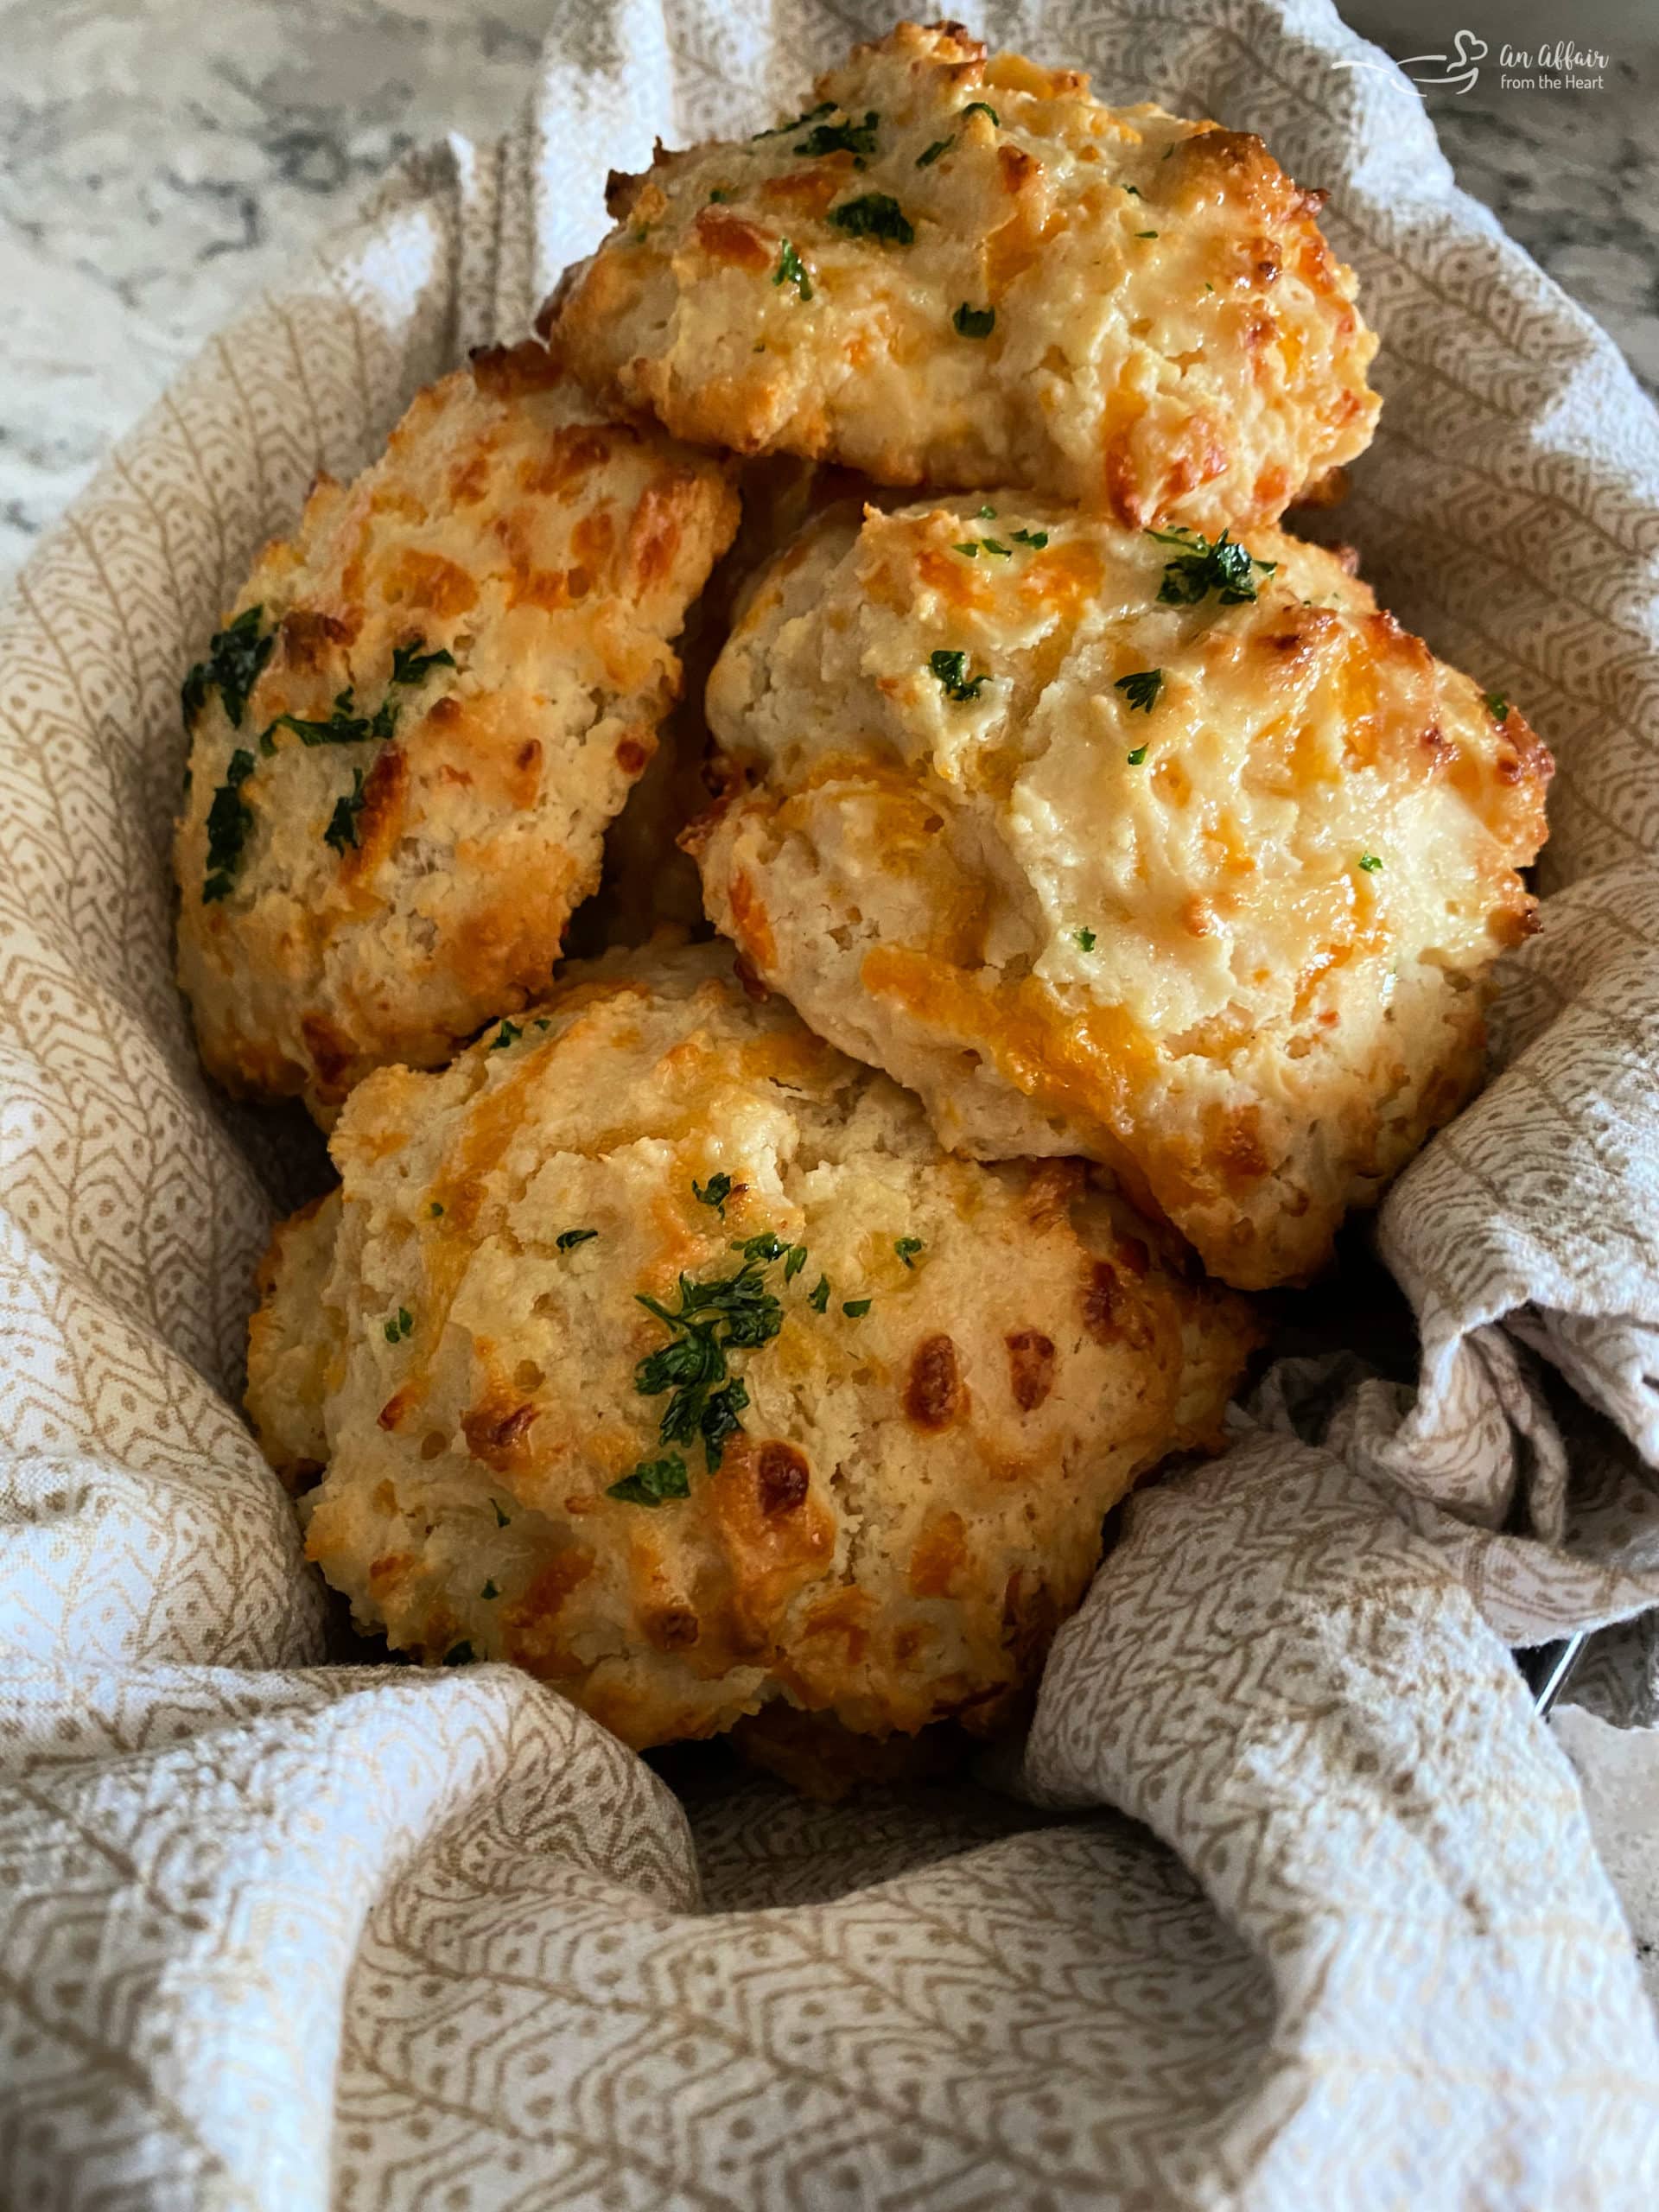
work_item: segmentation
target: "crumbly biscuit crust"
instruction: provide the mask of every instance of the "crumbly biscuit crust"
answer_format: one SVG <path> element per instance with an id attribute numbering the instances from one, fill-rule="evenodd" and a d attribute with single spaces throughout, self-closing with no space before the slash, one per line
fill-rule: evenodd
<path id="1" fill-rule="evenodd" d="M 200 683 L 193 703 L 189 787 L 175 845 L 181 896 L 180 972 L 208 1071 L 235 1091 L 304 1096 L 325 1123 L 367 1070 L 392 1060 L 438 1065 L 480 1025 L 545 986 L 570 910 L 597 882 L 603 830 L 649 761 L 680 676 L 669 641 L 737 523 L 726 468 L 645 429 L 604 423 L 538 345 L 489 352 L 416 397 L 379 461 L 349 488 L 320 483 L 293 540 L 268 546 L 231 613 L 259 664 L 250 690 Z"/>
<path id="2" fill-rule="evenodd" d="M 343 1183 L 337 1232 L 323 1215 L 279 1236 L 251 1348 L 251 1398 L 263 1433 L 306 1459 L 308 1423 L 325 1433 L 327 1471 L 307 1498 L 309 1551 L 365 1623 L 428 1660 L 507 1658 L 556 1683 L 634 1745 L 714 1732 L 778 1697 L 877 1736 L 950 1717 L 986 1727 L 1034 1677 L 1054 1624 L 1078 1601 L 1098 1555 L 1102 1513 L 1170 1448 L 1217 1443 L 1221 1410 L 1255 1332 L 1242 1302 L 1172 1270 L 1149 1233 L 1071 1162 L 988 1166 L 942 1154 L 915 1101 L 810 1034 L 782 1002 L 739 979 L 727 945 L 611 956 L 440 1076 L 385 1070 L 353 1094 L 333 1138 Z M 637 1295 L 674 1311 L 692 1287 L 732 1277 L 750 1239 L 777 1237 L 779 1255 L 760 1267 L 779 1325 L 726 1355 L 744 1400 L 717 1458 L 660 1433 L 670 1394 L 641 1388 L 640 1366 L 677 1337 Z M 613 1492 L 671 1452 L 683 1464 L 685 1495 L 652 1505 Z M 268 1410 L 296 1393 L 305 1410 Z"/>
<path id="3" fill-rule="evenodd" d="M 986 51 L 957 27 L 904 24 L 820 79 L 799 121 L 745 142 L 659 154 L 648 174 L 612 180 L 616 229 L 548 305 L 555 345 L 595 393 L 655 417 L 679 435 L 747 454 L 777 451 L 838 461 L 891 485 L 1021 486 L 1144 524 L 1175 521 L 1210 530 L 1270 522 L 1365 448 L 1380 405 L 1365 380 L 1376 341 L 1356 312 L 1354 276 L 1334 258 L 1316 222 L 1322 195 L 1298 189 L 1255 137 L 1141 107 L 1114 111 L 1090 98 L 1085 76 Z"/>
<path id="4" fill-rule="evenodd" d="M 1481 981 L 1497 953 L 1532 925 L 1533 902 L 1517 874 L 1542 844 L 1548 754 L 1518 712 L 1433 658 L 1330 553 L 1270 531 L 1249 532 L 1245 565 L 1009 493 L 830 517 L 806 532 L 761 581 L 716 666 L 707 698 L 731 794 L 692 834 L 715 923 L 820 1033 L 922 1094 L 944 1142 L 987 1158 L 1081 1152 L 1111 1166 L 1132 1193 L 1173 1221 L 1224 1281 L 1257 1288 L 1316 1270 L 1345 1211 L 1367 1202 L 1472 1089 L 1481 1067 Z M 1213 582 L 1190 605 L 1164 601 L 1230 567 L 1238 593 Z"/>

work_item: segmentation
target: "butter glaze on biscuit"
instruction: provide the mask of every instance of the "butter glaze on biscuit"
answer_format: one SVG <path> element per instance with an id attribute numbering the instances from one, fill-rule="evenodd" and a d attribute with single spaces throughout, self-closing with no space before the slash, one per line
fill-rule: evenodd
<path id="1" fill-rule="evenodd" d="M 440 1064 L 486 1019 L 517 1008 L 546 984 L 570 911 L 598 882 L 603 832 L 651 759 L 681 675 L 669 643 L 739 518 L 725 468 L 649 429 L 606 423 L 538 345 L 489 353 L 416 397 L 379 461 L 349 488 L 321 481 L 293 540 L 268 546 L 232 612 L 229 686 L 195 676 L 187 686 L 191 774 L 175 848 L 181 904 L 179 969 L 208 1071 L 238 1093 L 303 1096 L 325 1125 L 361 1075 L 387 1061 Z"/>
<path id="2" fill-rule="evenodd" d="M 1174 521 L 1212 531 L 1271 521 L 1366 448 L 1380 404 L 1365 382 L 1376 340 L 1357 314 L 1353 274 L 1334 258 L 1316 222 L 1322 195 L 1299 190 L 1255 137 L 1141 107 L 1114 111 L 1090 97 L 1087 77 L 986 50 L 957 27 L 904 24 L 822 79 L 799 121 L 747 141 L 658 154 L 648 174 L 613 180 L 617 227 L 545 310 L 556 347 L 605 401 L 652 414 L 678 435 L 747 454 L 779 450 L 841 461 L 891 485 L 1022 486 L 1141 524 Z"/>
<path id="3" fill-rule="evenodd" d="M 817 1032 L 920 1093 L 944 1142 L 984 1158 L 1080 1153 L 1108 1164 L 1136 1199 L 1165 1213 L 1222 1280 L 1255 1289 L 1315 1272 L 1347 1210 L 1368 1204 L 1479 1079 L 1483 979 L 1498 953 L 1532 927 L 1534 903 L 1518 875 L 1542 844 L 1549 755 L 1518 711 L 1433 658 L 1328 551 L 1262 530 L 1224 560 L 1008 493 L 831 517 L 805 532 L 758 583 L 713 673 L 706 702 L 729 786 L 725 804 L 692 831 L 710 917 Z M 1232 604 L 1219 580 L 1191 605 L 1160 600 L 1214 575 L 1243 578 Z"/>
<path id="4" fill-rule="evenodd" d="M 354 1091 L 332 1140 L 342 1192 L 278 1236 L 250 1340 L 250 1408 L 274 1461 L 308 1481 L 308 1551 L 365 1624 L 429 1662 L 505 1658 L 551 1681 L 635 1746 L 715 1732 L 777 1699 L 878 1737 L 950 1717 L 989 1727 L 1035 1677 L 1054 1625 L 1078 1603 L 1099 1554 L 1103 1513 L 1168 1450 L 1218 1444 L 1221 1411 L 1255 1332 L 1243 1302 L 1171 1270 L 1153 1233 L 1071 1161 L 985 1166 L 943 1154 L 914 1100 L 811 1035 L 783 1003 L 737 977 L 728 945 L 639 952 L 570 969 L 556 994 L 439 1075 L 383 1070 Z M 717 1464 L 660 1433 L 671 1395 L 639 1389 L 639 1367 L 674 1338 L 638 1294 L 675 1310 L 692 1287 L 732 1278 L 754 1238 L 779 1240 L 760 1273 L 780 1312 L 728 1359 L 747 1396 Z M 672 1451 L 688 1494 L 650 1505 L 613 1493 Z"/>

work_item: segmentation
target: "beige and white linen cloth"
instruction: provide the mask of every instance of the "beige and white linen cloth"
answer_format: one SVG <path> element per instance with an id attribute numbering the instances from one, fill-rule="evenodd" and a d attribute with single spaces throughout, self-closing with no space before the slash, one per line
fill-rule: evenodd
<path id="1" fill-rule="evenodd" d="M 600 232 L 603 172 L 702 133 L 766 126 L 831 57 L 890 18 L 862 0 L 778 0 L 767 10 L 602 0 L 561 13 L 524 129 L 496 150 L 454 143 L 407 166 L 357 226 L 207 350 L 32 561 L 0 622 L 0 2190 L 6 2206 L 130 2208 L 1625 2208 L 1659 2202 L 1659 2050 L 1631 1943 L 1567 1755 L 1533 1713 L 1502 1643 L 1623 1620 L 1563 1738 L 1602 1801 L 1659 1805 L 1649 1738 L 1653 1689 L 1637 1615 L 1659 1599 L 1659 436 L 1612 348 L 1452 185 L 1416 95 L 1314 0 L 1033 0 L 973 17 L 990 38 L 1093 71 L 1102 91 L 1260 130 L 1300 181 L 1332 188 L 1327 222 L 1382 334 L 1383 428 L 1336 524 L 1400 616 L 1529 712 L 1558 752 L 1544 928 L 1503 976 L 1497 1079 L 1399 1183 L 1379 1236 L 1421 1328 L 1417 1379 L 1374 1370 L 1375 1345 L 1281 1363 L 1224 1458 L 1146 1493 L 1051 1662 L 1029 1743 L 980 1783 L 814 1808 L 705 1752 L 657 1774 L 545 1688 L 507 1670 L 337 1666 L 288 1508 L 234 1409 L 251 1263 L 305 1172 L 288 1124 L 227 1109 L 203 1084 L 170 978 L 168 838 L 183 753 L 175 687 L 265 535 L 292 522 L 313 471 L 359 467 L 414 390 L 477 341 L 519 334 L 543 289 Z M 1617 1870 L 1643 1910 L 1659 1863 L 1626 1833 Z"/>

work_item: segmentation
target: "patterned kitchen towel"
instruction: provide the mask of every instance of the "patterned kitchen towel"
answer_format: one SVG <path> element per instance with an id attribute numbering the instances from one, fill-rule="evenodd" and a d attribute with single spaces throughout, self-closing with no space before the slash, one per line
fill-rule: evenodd
<path id="1" fill-rule="evenodd" d="M 1382 334 L 1383 427 L 1339 525 L 1401 618 L 1526 709 L 1558 752 L 1543 931 L 1507 963 L 1494 1083 L 1399 1182 L 1381 1220 L 1381 1249 L 1417 1310 L 1423 1358 L 1414 1385 L 1392 1379 L 1365 1342 L 1270 1373 L 1224 1459 L 1145 1494 L 1049 1666 L 1030 1739 L 990 1788 L 894 1791 L 825 1810 L 703 1756 L 663 1778 L 548 1690 L 506 1670 L 327 1667 L 321 1598 L 234 1402 L 252 1263 L 296 1169 L 282 1127 L 207 1091 L 171 981 L 168 830 L 183 754 L 175 687 L 264 537 L 292 522 L 313 471 L 359 467 L 416 389 L 481 340 L 517 335 L 561 269 L 602 230 L 602 175 L 669 141 L 769 123 L 825 62 L 892 18 L 864 0 L 781 0 L 762 11 L 687 0 L 600 0 L 559 16 L 524 128 L 493 150 L 454 143 L 405 166 L 351 231 L 224 334 L 126 442 L 26 571 L 0 620 L 0 2193 L 16 2206 L 218 2208 L 885 2207 L 1618 2208 L 1659 2202 L 1659 2042 L 1572 1764 L 1531 1712 L 1501 1643 L 1633 1618 L 1659 1599 L 1659 1127 L 1658 429 L 1612 348 L 1453 186 L 1416 97 L 1318 0 L 1030 0 L 975 16 L 989 38 L 1092 70 L 1101 88 L 1262 130 L 1299 179 L 1332 188 L 1327 222 Z M 1563 1723 L 1565 1746 L 1592 1779 L 1616 1772 L 1589 1714 Z M 1635 1887 L 1655 1878 L 1633 1846 L 1614 1868 Z M 1623 1760 L 1651 1776 L 1649 1739 L 1628 1734 Z"/>

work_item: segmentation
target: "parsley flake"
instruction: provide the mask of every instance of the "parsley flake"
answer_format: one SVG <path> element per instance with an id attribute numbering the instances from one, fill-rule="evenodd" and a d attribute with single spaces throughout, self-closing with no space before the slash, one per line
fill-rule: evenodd
<path id="1" fill-rule="evenodd" d="M 1150 229 L 1133 234 L 1139 240 L 1148 240 L 1156 239 L 1160 234 L 1156 230 Z"/>
<path id="2" fill-rule="evenodd" d="M 873 1300 L 868 1297 L 861 1300 L 843 1301 L 842 1310 L 844 1315 L 853 1319 L 861 1319 L 868 1315 L 872 1307 Z"/>
<path id="3" fill-rule="evenodd" d="M 254 772 L 256 763 L 252 753 L 238 747 L 231 756 L 225 781 L 215 791 L 207 818 L 207 868 L 201 903 L 213 903 L 228 897 L 247 836 L 253 825 L 253 813 L 239 796 L 240 787 Z"/>
<path id="4" fill-rule="evenodd" d="M 988 537 L 980 541 L 986 553 L 998 557 L 1011 558 L 1011 548 L 995 538 Z"/>
<path id="5" fill-rule="evenodd" d="M 953 326 L 959 336 L 979 340 L 988 336 L 994 329 L 997 314 L 994 308 L 976 308 L 963 302 L 956 310 L 952 318 Z"/>
<path id="6" fill-rule="evenodd" d="M 1014 543 L 1026 544 L 1033 550 L 1040 550 L 1046 547 L 1049 542 L 1049 534 L 1046 531 L 1022 529 L 1011 533 Z"/>
<path id="7" fill-rule="evenodd" d="M 885 244 L 908 245 L 914 242 L 915 231 L 895 200 L 889 195 L 874 193 L 863 194 L 830 211 L 827 219 L 854 238 L 871 238 Z"/>
<path id="8" fill-rule="evenodd" d="M 808 1249 L 804 1245 L 798 1244 L 791 1248 L 786 1256 L 784 1278 L 786 1285 L 804 1268 L 808 1255 Z"/>
<path id="9" fill-rule="evenodd" d="M 429 1216 L 434 1219 L 441 1217 L 445 1214 L 445 1209 L 442 1204 L 438 1202 L 432 1202 L 429 1207 Z"/>
<path id="10" fill-rule="evenodd" d="M 700 1203 L 717 1209 L 723 1221 L 725 1205 L 731 1195 L 734 1186 L 731 1177 L 722 1171 L 711 1175 L 707 1183 L 701 1185 L 694 1179 L 691 1185 L 694 1195 Z"/>
<path id="11" fill-rule="evenodd" d="M 952 549 L 967 558 L 975 559 L 978 557 L 980 548 L 978 540 L 955 542 Z"/>
<path id="12" fill-rule="evenodd" d="M 325 842 L 343 856 L 347 849 L 358 848 L 357 818 L 364 805 L 364 778 L 362 769 L 353 769 L 353 790 L 338 800 L 323 834 Z"/>
<path id="13" fill-rule="evenodd" d="M 506 1048 L 519 1039 L 523 1033 L 521 1027 L 505 1018 L 499 1030 L 488 1048 L 493 1051 Z"/>
<path id="14" fill-rule="evenodd" d="M 690 1496 L 690 1483 L 685 1461 L 679 1454 L 671 1454 L 651 1462 L 641 1462 L 631 1475 L 607 1487 L 607 1496 L 622 1502 L 653 1507 L 669 1501 Z"/>
<path id="15" fill-rule="evenodd" d="M 556 1250 L 562 1254 L 566 1253 L 589 1241 L 596 1239 L 601 1232 L 589 1227 L 566 1230 L 559 1234 L 555 1240 Z"/>
<path id="16" fill-rule="evenodd" d="M 785 238 L 781 241 L 779 264 L 772 280 L 774 286 L 780 286 L 787 282 L 795 284 L 802 302 L 810 302 L 813 296 L 813 289 L 810 276 L 792 243 Z"/>
<path id="17" fill-rule="evenodd" d="M 1367 873 L 1376 873 L 1382 869 L 1383 863 L 1380 858 L 1369 853 L 1360 855 L 1357 864 L 1361 870 Z"/>
<path id="18" fill-rule="evenodd" d="M 385 1323 L 384 1331 L 385 1340 L 391 1344 L 410 1338 L 414 1325 L 413 1319 L 407 1308 L 400 1306 L 396 1315 Z"/>
<path id="19" fill-rule="evenodd" d="M 1127 194 L 1138 199 L 1142 196 L 1136 187 L 1132 184 L 1124 184 L 1122 188 Z"/>
<path id="20" fill-rule="evenodd" d="M 1143 765 L 1147 756 L 1148 747 L 1146 742 L 1127 753 L 1126 759 L 1128 765 L 1137 766 Z"/>
<path id="21" fill-rule="evenodd" d="M 752 143 L 774 137 L 785 136 L 796 130 L 812 124 L 835 112 L 835 102 L 825 101 L 785 124 L 770 130 L 754 134 Z"/>
<path id="22" fill-rule="evenodd" d="M 821 1274 L 818 1281 L 809 1296 L 808 1304 L 820 1314 L 826 1313 L 830 1295 L 830 1283 L 826 1274 Z"/>
<path id="23" fill-rule="evenodd" d="M 716 188 L 710 191 L 709 197 L 709 204 L 728 204 L 738 196 L 734 190 L 724 188 Z"/>
<path id="24" fill-rule="evenodd" d="M 976 512 L 976 518 L 982 519 L 995 518 L 997 512 L 995 508 L 988 504 L 983 504 Z"/>
<path id="25" fill-rule="evenodd" d="M 264 612 L 261 605 L 250 607 L 210 639 L 207 657 L 190 668 L 181 687 L 181 698 L 185 726 L 192 726 L 207 703 L 209 690 L 217 688 L 231 725 L 239 729 L 251 690 L 275 646 L 275 630 L 261 637 L 258 629 Z"/>
<path id="26" fill-rule="evenodd" d="M 877 111 L 867 111 L 862 124 L 848 122 L 838 124 L 819 124 L 802 143 L 792 148 L 794 154 L 819 158 L 842 150 L 859 157 L 874 155 L 879 117 Z"/>
<path id="27" fill-rule="evenodd" d="M 1142 711 L 1149 715 L 1160 695 L 1165 680 L 1160 668 L 1133 672 L 1116 680 L 1114 688 L 1124 694 L 1128 711 Z"/>
<path id="28" fill-rule="evenodd" d="M 960 650 L 939 649 L 930 654 L 930 669 L 948 697 L 956 702 L 973 700 L 990 677 L 983 673 L 971 678 L 966 676 L 966 653 Z"/>
<path id="29" fill-rule="evenodd" d="M 1510 711 L 1510 705 L 1506 697 L 1497 692 L 1487 692 L 1483 695 L 1484 703 L 1495 723 L 1501 725 L 1506 721 Z"/>
<path id="30" fill-rule="evenodd" d="M 416 639 L 406 645 L 394 648 L 391 682 L 394 685 L 410 686 L 419 683 L 435 667 L 454 668 L 456 664 L 452 654 L 444 648 L 428 653 L 423 651 L 423 640 Z"/>
<path id="31" fill-rule="evenodd" d="M 498 1528 L 504 1528 L 510 1525 L 511 1516 L 503 1511 L 498 1501 L 492 1497 L 490 1501 L 495 1515 Z"/>
<path id="32" fill-rule="evenodd" d="M 913 1269 L 914 1255 L 924 1249 L 924 1240 L 912 1236 L 906 1236 L 895 1240 L 893 1248 L 896 1254 L 907 1269 Z"/>
<path id="33" fill-rule="evenodd" d="M 1218 592 L 1223 606 L 1255 601 L 1258 588 L 1251 570 L 1271 575 L 1278 564 L 1256 559 L 1225 530 L 1213 543 L 1197 531 L 1178 529 L 1168 531 L 1149 531 L 1147 534 L 1157 542 L 1180 549 L 1175 556 L 1166 563 L 1157 598 L 1161 604 L 1197 605 L 1212 590 Z"/>
<path id="34" fill-rule="evenodd" d="M 679 1275 L 677 1309 L 671 1309 L 647 1294 L 636 1294 L 637 1301 L 674 1333 L 669 1342 L 638 1362 L 634 1387 L 641 1395 L 671 1395 L 658 1426 L 663 1444 L 689 1446 L 701 1440 L 709 1471 L 718 1471 L 727 1440 L 741 1428 L 741 1414 L 751 1402 L 743 1380 L 731 1374 L 728 1352 L 761 1347 L 777 1337 L 783 1325 L 783 1307 L 766 1283 L 766 1270 L 787 1248 L 768 1232 L 739 1247 L 747 1256 L 736 1274 L 701 1282 Z"/>
<path id="35" fill-rule="evenodd" d="M 1096 949 L 1097 939 L 1096 932 L 1086 926 L 1075 931 L 1075 940 L 1080 950 L 1085 952 L 1091 952 Z"/>
<path id="36" fill-rule="evenodd" d="M 915 166 L 919 168 L 930 167 L 947 151 L 955 142 L 953 136 L 931 143 L 917 159 Z"/>
<path id="37" fill-rule="evenodd" d="M 332 713 L 326 720 L 303 718 L 289 713 L 279 714 L 259 735 L 260 750 L 268 755 L 276 752 L 275 733 L 283 728 L 295 733 L 307 747 L 389 740 L 394 734 L 398 709 L 388 696 L 372 716 L 357 712 L 353 688 L 349 687 L 336 696 Z"/>
<path id="38" fill-rule="evenodd" d="M 493 1579 L 487 1579 L 480 1593 L 481 1599 L 489 1600 L 496 1599 L 499 1596 L 499 1591 Z"/>
<path id="39" fill-rule="evenodd" d="M 964 119 L 978 111 L 988 117 L 994 125 L 1000 127 L 1000 117 L 996 111 L 985 101 L 974 101 L 961 111 L 961 118 Z"/>

